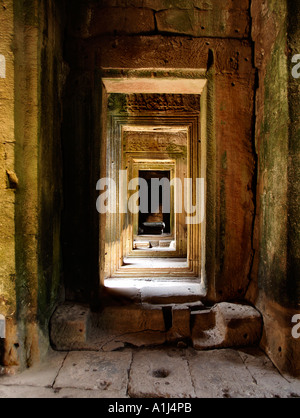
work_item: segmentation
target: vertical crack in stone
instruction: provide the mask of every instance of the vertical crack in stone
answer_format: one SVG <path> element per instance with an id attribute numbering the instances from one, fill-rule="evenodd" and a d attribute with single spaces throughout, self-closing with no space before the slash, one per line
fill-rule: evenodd
<path id="1" fill-rule="evenodd" d="M 130 380 L 130 376 L 131 368 L 133 363 L 133 359 L 134 353 L 135 352 L 131 351 L 131 360 L 130 364 L 128 368 L 128 378 L 127 383 L 126 396 L 130 398 L 131 397 L 130 394 L 130 386 L 129 388 Z"/>
<path id="2" fill-rule="evenodd" d="M 256 149 L 256 120 L 257 122 L 256 113 L 257 108 L 256 103 L 257 93 L 259 85 L 259 76 L 258 69 L 255 65 L 255 43 L 252 37 L 252 16 L 251 14 L 252 0 L 250 0 L 249 5 L 249 9 L 250 41 L 252 45 L 252 64 L 255 71 L 255 79 L 253 97 L 253 105 L 252 130 L 251 147 L 252 145 L 252 153 L 254 160 L 254 168 L 252 180 L 251 188 L 253 195 L 253 206 L 254 206 L 252 222 L 251 231 L 251 259 L 249 268 L 248 279 L 248 284 L 244 294 L 247 295 L 248 290 L 251 283 L 251 279 L 254 263 L 256 253 L 255 248 L 254 242 L 255 226 L 257 219 L 257 193 L 258 171 L 258 155 Z"/>
<path id="3" fill-rule="evenodd" d="M 62 369 L 69 354 L 69 352 L 67 352 L 58 371 L 56 375 L 52 384 L 51 388 L 54 389 L 55 384 L 58 377 L 60 373 L 60 372 Z"/>
<path id="4" fill-rule="evenodd" d="M 188 370 L 190 378 L 194 393 L 195 397 L 197 396 L 196 394 L 196 390 L 193 378 L 192 379 L 191 369 L 188 357 L 186 356 L 186 352 L 185 354 L 185 358 L 187 362 L 188 368 Z"/>
<path id="5" fill-rule="evenodd" d="M 244 365 L 246 370 L 247 370 L 251 377 L 255 385 L 258 385 L 258 382 L 257 381 L 251 372 L 246 364 L 246 363 L 242 356 L 241 355 L 241 354 L 238 350 L 237 352 L 238 354 L 241 359 L 241 361 L 242 361 Z"/>

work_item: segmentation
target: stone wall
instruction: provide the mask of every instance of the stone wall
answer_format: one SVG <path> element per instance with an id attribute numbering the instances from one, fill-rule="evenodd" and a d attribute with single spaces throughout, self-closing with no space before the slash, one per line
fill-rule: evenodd
<path id="1" fill-rule="evenodd" d="M 256 114 L 255 143 L 258 162 L 257 203 L 254 241 L 255 257 L 249 296 L 262 312 L 265 323 L 262 346 L 280 369 L 300 375 L 299 340 L 293 338 L 291 332 L 293 326 L 292 317 L 299 312 L 300 289 L 299 282 L 299 153 L 299 97 L 299 81 L 292 77 L 292 56 L 297 53 L 297 44 L 299 47 L 299 29 L 294 17 L 299 15 L 299 5 L 294 2 L 279 2 L 269 1 L 263 2 L 256 0 L 252 2 L 251 12 L 253 19 L 252 35 L 255 43 L 255 65 L 258 69 L 258 86 L 256 100 Z"/>
<path id="2" fill-rule="evenodd" d="M 61 30 L 62 22 L 56 20 L 61 13 L 54 2 L 30 0 L 16 1 L 2 0 L 0 6 L 1 32 L 1 53 L 4 53 L 7 63 L 7 77 L 0 80 L 1 108 L 1 152 L 0 158 L 1 176 L 1 259 L 0 276 L 1 312 L 6 318 L 6 336 L 2 358 L 2 365 L 26 367 L 39 360 L 45 353 L 49 346 L 48 322 L 58 299 L 60 280 L 60 239 L 61 185 L 60 132 L 61 114 L 60 103 L 63 81 Z"/>
<path id="3" fill-rule="evenodd" d="M 16 278 L 15 255 L 16 250 L 15 245 L 15 203 L 16 199 L 15 192 L 18 182 L 15 171 L 15 126 L 14 113 L 15 99 L 14 94 L 15 88 L 13 43 L 14 35 L 14 23 L 13 0 L 0 2 L 0 54 L 5 57 L 5 78 L 0 78 L 0 190 L 0 200 L 1 204 L 0 217 L 0 312 L 6 319 L 6 332 L 8 339 L 14 332 L 14 316 L 16 312 L 16 297 L 15 284 Z M 9 364 L 17 364 L 17 358 L 13 344 L 10 348 L 11 352 Z"/>

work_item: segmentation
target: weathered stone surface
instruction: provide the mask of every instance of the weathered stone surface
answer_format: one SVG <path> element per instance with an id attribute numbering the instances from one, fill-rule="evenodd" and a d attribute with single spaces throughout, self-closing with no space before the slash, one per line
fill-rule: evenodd
<path id="1" fill-rule="evenodd" d="M 283 376 L 278 373 L 277 370 L 268 357 L 260 350 L 253 348 L 247 348 L 243 350 L 239 350 L 239 354 L 248 370 L 250 372 L 253 379 L 262 392 L 262 393 L 269 394 L 270 397 L 283 397 L 287 398 L 292 397 L 300 397 L 300 380 L 291 378 L 291 376 Z"/>
<path id="2" fill-rule="evenodd" d="M 172 307 L 172 326 L 168 333 L 168 340 L 174 340 L 182 338 L 186 338 L 190 337 L 190 310 L 188 306 L 182 305 L 176 305 Z"/>
<path id="3" fill-rule="evenodd" d="M 260 313 L 254 308 L 250 306 L 225 303 L 221 303 L 216 305 L 213 309 L 216 313 L 216 324 L 225 328 L 224 345 L 228 347 L 233 346 L 250 346 L 260 342 L 262 330 L 262 318 Z"/>
<path id="4" fill-rule="evenodd" d="M 100 390 L 107 395 L 110 391 L 114 393 L 118 392 L 124 396 L 127 390 L 128 373 L 132 359 L 132 354 L 130 350 L 125 352 L 111 353 L 90 352 L 92 353 L 82 352 L 77 352 L 69 353 L 59 374 L 55 382 L 54 388 L 72 388 L 96 390 Z"/>
<path id="5" fill-rule="evenodd" d="M 99 329 L 108 331 L 115 334 L 134 333 L 148 330 L 157 331 L 165 331 L 163 312 L 161 307 L 148 307 L 147 309 L 141 305 L 133 305 L 127 306 L 106 307 L 102 312 L 98 313 L 94 319 L 96 321 L 96 325 Z"/>
<path id="6" fill-rule="evenodd" d="M 202 309 L 204 310 L 195 311 L 191 312 L 191 320 L 193 333 L 200 333 L 203 331 L 213 328 L 216 324 L 216 317 L 215 312 L 210 309 Z"/>
<path id="7" fill-rule="evenodd" d="M 7 287 L 11 284 L 9 279 L 10 275 L 14 275 L 15 271 L 15 233 L 13 225 L 14 225 L 14 213 L 15 195 L 12 190 L 0 190 L 1 209 L 0 216 L 0 232 L 1 236 L 0 245 L 0 276 L 6 276 L 6 278 L 0 285 L 0 290 L 3 282 L 3 286 Z"/>
<path id="8" fill-rule="evenodd" d="M 188 358 L 189 364 L 194 387 L 195 387 L 196 396 L 200 398 L 236 398 L 259 397 L 264 397 L 265 394 L 258 388 L 239 355 L 235 350 L 217 350 L 201 352 Z"/>
<path id="9" fill-rule="evenodd" d="M 106 391 L 100 390 L 86 390 L 74 388 L 71 389 L 67 388 L 60 389 L 54 389 L 54 398 L 69 398 L 92 399 L 101 399 L 110 398 L 117 399 L 128 398 L 124 390 L 119 390 L 115 391 L 111 390 Z"/>
<path id="10" fill-rule="evenodd" d="M 143 0 L 142 6 L 145 8 L 149 8 L 158 11 L 158 10 L 173 9 L 191 9 L 196 8 L 202 10 L 212 10 L 215 8 L 215 4 L 213 0 Z M 97 3 L 103 7 L 141 7 L 141 0 L 101 0 Z M 218 7 L 225 10 L 229 9 L 233 9 L 248 10 L 249 6 L 249 0 L 218 0 Z"/>
<path id="11" fill-rule="evenodd" d="M 40 363 L 22 372 L 22 373 L 10 376 L 4 376 L 0 378 L 0 385 L 8 385 L 17 387 L 20 386 L 45 387 L 51 387 L 53 384 L 67 354 L 61 352 L 49 351 L 49 352 L 46 358 L 47 360 Z"/>
<path id="12" fill-rule="evenodd" d="M 54 314 L 51 320 L 50 334 L 53 347 L 58 350 L 101 350 L 106 352 L 118 350 L 128 344 L 138 347 L 160 345 L 166 341 L 165 325 L 163 312 L 161 307 L 145 306 L 139 305 L 117 306 L 112 306 L 104 308 L 101 312 L 93 313 L 85 306 L 80 304 L 76 305 L 69 303 L 59 307 Z"/>
<path id="13" fill-rule="evenodd" d="M 129 396 L 135 398 L 151 397 L 164 398 L 186 398 L 195 397 L 194 391 L 188 367 L 187 361 L 179 356 L 181 355 L 160 350 L 156 351 L 145 350 L 140 352 L 134 353 L 129 380 L 128 391 Z"/>
<path id="14" fill-rule="evenodd" d="M 54 347 L 60 350 L 68 350 L 77 345 L 86 343 L 90 326 L 90 311 L 87 306 L 74 304 L 65 304 L 58 307 L 51 320 L 50 338 Z"/>
<path id="15" fill-rule="evenodd" d="M 138 8 L 106 8 L 100 9 L 98 8 L 91 11 L 91 17 L 89 31 L 90 36 L 97 36 L 101 34 L 132 34 L 152 32 L 155 30 L 154 14 L 151 10 Z"/>
<path id="16" fill-rule="evenodd" d="M 170 350 L 135 350 L 110 354 L 81 352 L 72 354 L 60 353 L 51 353 L 44 364 L 39 367 L 33 367 L 17 375 L 8 377 L 0 377 L 0 398 L 122 398 L 131 397 L 131 388 L 127 395 L 128 383 L 128 373 L 130 377 L 130 384 L 138 396 L 174 396 L 182 394 L 188 397 L 210 398 L 233 397 L 263 397 L 272 398 L 276 397 L 291 398 L 300 397 L 300 380 L 281 376 L 266 356 L 258 348 L 238 350 L 216 350 L 208 352 L 196 352 L 192 349 L 182 350 L 174 349 Z M 131 364 L 131 356 L 122 355 L 130 353 L 137 355 L 138 361 Z M 177 382 L 177 366 L 181 381 Z M 57 380 L 62 383 L 62 387 L 56 385 Z M 170 368 L 172 373 L 166 377 Z M 109 386 L 110 380 L 114 380 L 113 384 Z M 58 379 L 63 371 L 62 380 Z M 136 378 L 136 385 L 132 379 Z"/>
<path id="17" fill-rule="evenodd" d="M 252 35 L 254 43 L 254 53 L 255 65 L 258 69 L 259 84 L 256 93 L 256 103 L 255 144 L 258 157 L 258 171 L 256 203 L 256 218 L 253 245 L 255 252 L 252 274 L 252 285 L 249 294 L 250 299 L 261 310 L 264 320 L 264 334 L 262 340 L 262 345 L 276 366 L 295 375 L 300 375 L 300 354 L 298 342 L 291 336 L 291 318 L 299 309 L 300 292 L 299 279 L 299 205 L 299 159 L 299 80 L 292 77 L 292 57 L 299 52 L 300 33 L 298 20 L 299 10 L 299 2 L 268 2 L 263 3 L 258 0 L 253 0 L 251 4 L 252 24 Z"/>
<path id="18" fill-rule="evenodd" d="M 14 386 L 13 389 L 9 386 L 2 386 L 0 383 L 0 398 L 5 399 L 64 399 L 68 398 L 73 399 L 73 398 L 80 399 L 99 399 L 110 398 L 117 399 L 128 398 L 124 392 L 116 391 L 90 390 L 90 389 L 87 390 L 74 388 L 70 389 L 66 388 L 59 389 L 55 389 L 43 387 L 21 386 Z"/>
<path id="19" fill-rule="evenodd" d="M 115 341 L 110 341 L 104 344 L 101 348 L 102 351 L 105 352 L 109 352 L 118 350 L 122 348 L 124 348 L 125 345 L 124 342 L 120 341 L 117 341 L 113 340 Z"/>
<path id="20" fill-rule="evenodd" d="M 260 313 L 255 309 L 249 306 L 227 303 L 216 304 L 211 310 L 193 313 L 194 322 L 193 320 L 192 336 L 193 346 L 196 349 L 209 349 L 222 347 L 249 346 L 259 343 L 262 331 L 262 319 Z"/>
<path id="21" fill-rule="evenodd" d="M 150 331 L 144 331 L 137 333 L 133 333 L 124 335 L 115 339 L 122 341 L 124 343 L 131 345 L 135 347 L 148 347 L 157 346 L 161 345 L 165 343 L 167 339 L 166 337 L 166 333 L 162 331 L 154 331 L 148 330 Z"/>
<path id="22" fill-rule="evenodd" d="M 56 398 L 55 394 L 53 390 L 49 388 L 34 388 L 31 386 L 24 386 L 26 387 L 21 386 L 12 388 L 8 386 L 2 386 L 0 380 L 0 398 L 5 399 L 35 399 Z"/>
<path id="23" fill-rule="evenodd" d="M 11 369 L 14 373 L 15 368 L 19 366 L 19 346 L 17 328 L 15 321 L 12 317 L 6 317 L 6 333 L 3 345 L 4 345 L 3 361 L 3 365 L 5 369 L 5 371 L 9 371 Z M 10 311 L 12 308 L 10 305 Z M 5 297 L 5 292 L 4 295 Z"/>
<path id="24" fill-rule="evenodd" d="M 262 292 L 257 304 L 262 314 L 264 324 L 260 346 L 267 354 L 275 365 L 280 369 L 282 373 L 286 373 L 300 377 L 300 354 L 299 350 L 300 340 L 299 338 L 294 338 L 292 334 L 292 329 L 295 324 L 291 322 L 294 315 L 299 315 L 299 309 L 291 309 L 280 306 L 280 304 L 269 300 Z"/>
<path id="25" fill-rule="evenodd" d="M 248 12 L 232 9 L 229 11 L 223 10 L 218 8 L 212 11 L 201 10 L 197 9 L 184 10 L 178 9 L 170 9 L 161 11 L 156 13 L 156 18 L 158 30 L 162 32 L 176 33 L 195 36 L 229 37 L 240 38 L 246 38 L 249 34 L 249 21 Z"/>

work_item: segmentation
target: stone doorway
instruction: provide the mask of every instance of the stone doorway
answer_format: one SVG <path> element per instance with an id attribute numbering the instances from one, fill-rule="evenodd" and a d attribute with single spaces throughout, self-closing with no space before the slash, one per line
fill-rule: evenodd
<path id="1" fill-rule="evenodd" d="M 145 279 L 158 282 L 174 280 L 184 283 L 188 280 L 198 283 L 204 296 L 205 288 L 201 276 L 201 230 L 204 222 L 193 222 L 188 220 L 192 215 L 185 213 L 184 194 L 180 185 L 185 185 L 185 179 L 190 179 L 189 191 L 194 203 L 196 198 L 196 179 L 201 177 L 201 151 L 202 147 L 200 129 L 201 95 L 207 83 L 203 71 L 193 70 L 193 78 L 187 70 L 171 71 L 158 71 L 118 70 L 104 69 L 102 74 L 103 122 L 102 149 L 101 156 L 105 155 L 101 177 L 113 178 L 116 188 L 117 203 L 114 212 L 100 215 L 101 226 L 105 228 L 105 241 L 100 239 L 100 247 L 105 255 L 100 273 L 101 284 L 108 288 L 117 280 L 126 283 L 126 279 L 134 283 L 138 280 Z M 132 211 L 123 205 L 135 198 L 140 203 L 140 182 L 148 185 L 150 180 L 160 181 L 164 178 L 173 186 L 168 189 L 160 189 L 160 207 L 144 214 L 140 211 Z M 162 203 L 163 195 L 167 196 L 166 200 L 169 205 L 169 213 L 163 213 Z M 152 193 L 146 195 L 149 208 Z"/>
<path id="2" fill-rule="evenodd" d="M 168 184 L 170 181 L 170 171 L 153 170 L 149 169 L 150 170 L 139 170 L 138 175 L 141 180 L 146 182 L 148 192 L 146 196 L 142 196 L 142 184 L 139 185 L 140 189 L 139 192 L 140 196 L 139 198 L 140 204 L 144 197 L 148 203 L 145 211 L 139 212 L 138 229 L 138 237 L 140 238 L 154 235 L 159 238 L 163 238 L 165 236 L 172 238 L 171 231 L 171 195 L 170 190 L 164 190 L 164 184 Z M 153 188 L 153 183 L 157 181 L 160 185 L 158 195 L 158 202 L 155 202 L 155 198 Z M 157 245 L 150 242 L 149 248 Z M 166 202 L 167 208 L 163 208 L 165 200 Z"/>

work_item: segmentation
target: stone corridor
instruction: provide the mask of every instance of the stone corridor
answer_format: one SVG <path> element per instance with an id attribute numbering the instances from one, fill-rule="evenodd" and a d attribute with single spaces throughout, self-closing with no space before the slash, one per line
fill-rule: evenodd
<path id="1" fill-rule="evenodd" d="M 300 128 L 300 0 L 0 0 L 0 397 L 187 398 L 277 397 L 300 397 L 300 161 L 299 156 Z"/>

